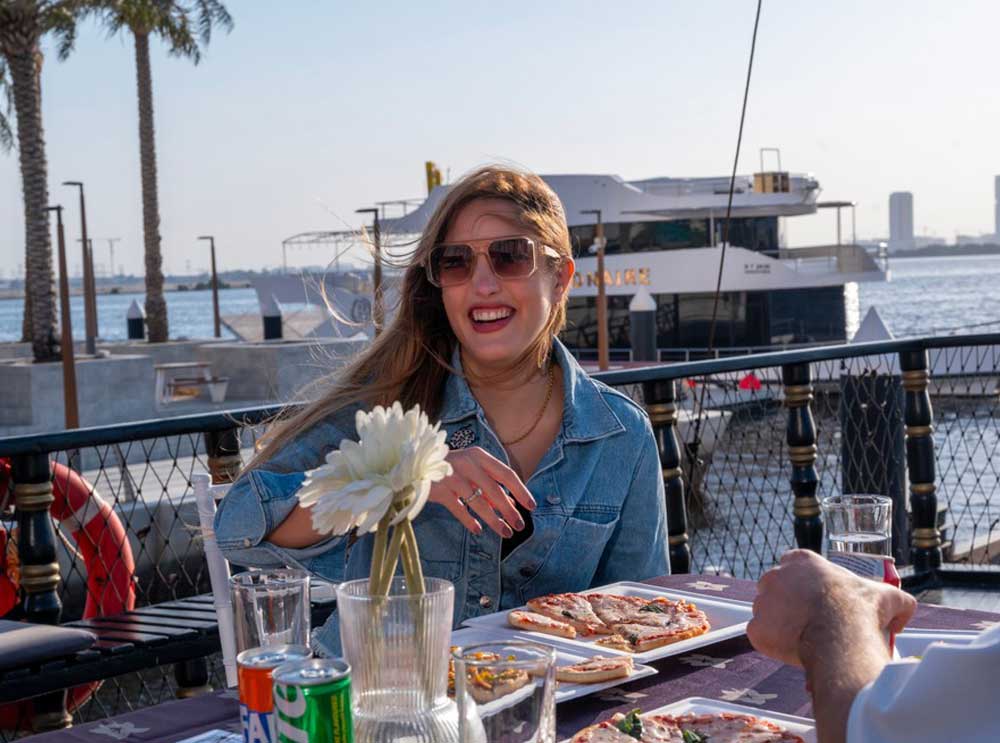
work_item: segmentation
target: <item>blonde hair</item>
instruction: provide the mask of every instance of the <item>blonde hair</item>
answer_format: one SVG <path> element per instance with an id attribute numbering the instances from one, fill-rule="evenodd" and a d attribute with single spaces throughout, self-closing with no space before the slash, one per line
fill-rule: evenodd
<path id="1" fill-rule="evenodd" d="M 561 262 L 572 258 L 569 232 L 561 201 L 539 176 L 507 167 L 487 166 L 470 173 L 450 187 L 430 218 L 405 268 L 396 315 L 390 324 L 348 366 L 335 372 L 323 395 L 292 414 L 280 416 L 267 433 L 248 469 L 261 465 L 299 435 L 349 407 L 359 404 L 365 407 L 390 404 L 398 399 L 405 409 L 418 404 L 434 421 L 440 414 L 448 374 L 457 373 L 450 363 L 457 341 L 446 314 L 440 290 L 428 281 L 424 265 L 433 247 L 442 241 L 452 219 L 463 206 L 478 198 L 499 198 L 511 201 L 518 209 L 518 220 L 527 232 L 558 252 Z M 521 356 L 512 363 L 508 371 L 512 373 L 532 362 L 541 368 L 551 353 L 552 339 L 565 327 L 567 290 L 553 306 L 546 325 Z"/>

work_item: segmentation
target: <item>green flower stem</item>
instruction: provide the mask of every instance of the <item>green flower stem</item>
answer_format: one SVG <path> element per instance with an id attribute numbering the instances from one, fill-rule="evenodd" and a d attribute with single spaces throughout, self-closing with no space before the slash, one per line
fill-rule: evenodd
<path id="1" fill-rule="evenodd" d="M 379 595 L 378 589 L 383 571 L 389 526 L 392 516 L 387 512 L 380 521 L 377 527 L 374 542 L 370 575 L 369 582 L 369 591 L 370 595 Z"/>
<path id="2" fill-rule="evenodd" d="M 403 530 L 398 524 L 393 530 L 385 556 L 380 581 L 376 595 L 387 596 L 399 561 L 400 553 L 404 534 Z"/>
<path id="3" fill-rule="evenodd" d="M 404 563 L 404 569 L 407 573 L 407 582 L 410 594 L 424 594 L 426 590 L 425 583 L 419 556 L 419 551 L 415 532 L 410 519 L 406 519 L 396 528 L 404 529 L 403 559 Z"/>

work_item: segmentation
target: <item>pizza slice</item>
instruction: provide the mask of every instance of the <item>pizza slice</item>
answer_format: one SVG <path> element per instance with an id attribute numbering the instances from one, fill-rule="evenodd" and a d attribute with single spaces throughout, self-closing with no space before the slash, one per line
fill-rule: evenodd
<path id="1" fill-rule="evenodd" d="M 597 616 L 605 624 L 610 626 L 631 621 L 630 617 L 636 616 L 650 601 L 640 597 L 598 593 L 586 594 L 586 598 Z"/>
<path id="2" fill-rule="evenodd" d="M 596 656 L 581 662 L 565 666 L 557 667 L 555 673 L 557 681 L 569 683 L 598 683 L 621 678 L 627 678 L 634 671 L 634 663 L 632 658 L 627 656 L 619 656 L 612 658 Z"/>
<path id="3" fill-rule="evenodd" d="M 481 704 L 487 703 L 512 693 L 528 684 L 530 680 L 529 675 L 526 671 L 518 669 L 507 669 L 501 670 L 487 666 L 468 669 L 468 677 L 466 688 L 475 701 Z"/>
<path id="4" fill-rule="evenodd" d="M 515 628 L 543 633 L 565 638 L 574 638 L 578 635 L 576 629 L 568 623 L 542 614 L 523 610 L 512 610 L 507 614 L 508 624 Z"/>
<path id="5" fill-rule="evenodd" d="M 534 598 L 527 602 L 527 606 L 531 611 L 565 622 L 575 628 L 579 635 L 586 636 L 612 634 L 613 630 L 601 621 L 595 613 L 586 597 L 580 594 L 572 593 L 546 595 Z"/>
<path id="6" fill-rule="evenodd" d="M 620 634 L 616 633 L 611 635 L 605 636 L 600 638 L 595 641 L 598 645 L 611 649 L 627 652 L 634 652 L 634 650 L 627 640 Z"/>
<path id="7" fill-rule="evenodd" d="M 639 715 L 636 709 L 626 715 L 616 714 L 611 719 L 584 729 L 571 739 L 573 743 L 625 743 L 629 741 L 639 741 L 647 743 L 804 743 L 804 738 L 786 730 L 779 725 L 752 715 L 726 712 L 716 713 L 691 713 L 680 715 L 658 714 Z"/>

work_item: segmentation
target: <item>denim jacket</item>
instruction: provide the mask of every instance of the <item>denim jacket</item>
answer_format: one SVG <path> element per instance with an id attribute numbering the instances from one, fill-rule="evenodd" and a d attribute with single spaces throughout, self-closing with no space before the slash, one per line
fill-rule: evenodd
<path id="1" fill-rule="evenodd" d="M 523 605 L 528 598 L 554 592 L 573 592 L 622 580 L 639 580 L 669 572 L 664 488 L 656 441 L 646 413 L 632 399 L 589 377 L 557 339 L 553 351 L 563 375 L 564 403 L 562 428 L 526 484 L 536 501 L 532 535 L 501 560 L 501 537 L 486 528 L 480 536 L 468 532 L 443 506 L 429 502 L 414 522 L 424 574 L 451 581 L 455 585 L 454 626 L 467 618 Z M 352 410 L 347 410 L 301 434 L 260 468 L 242 474 L 221 502 L 216 518 L 216 538 L 224 555 L 236 564 L 254 567 L 298 566 L 323 579 L 337 581 L 368 577 L 372 544 L 370 535 L 349 546 L 347 537 L 332 537 L 304 549 L 281 548 L 264 539 L 294 508 L 305 471 L 314 468 L 345 438 L 357 439 Z M 452 448 L 478 446 L 506 463 L 507 455 L 464 379 L 453 375 L 447 381 L 440 419 Z M 337 654 L 340 645 L 335 612 L 327 624 L 313 639 L 326 653 Z"/>

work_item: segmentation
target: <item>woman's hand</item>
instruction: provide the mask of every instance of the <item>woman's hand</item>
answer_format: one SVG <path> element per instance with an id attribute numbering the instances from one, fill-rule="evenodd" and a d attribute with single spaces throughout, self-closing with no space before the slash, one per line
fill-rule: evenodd
<path id="1" fill-rule="evenodd" d="M 478 446 L 450 452 L 447 458 L 453 469 L 452 475 L 432 485 L 429 500 L 442 505 L 473 534 L 481 534 L 484 528 L 476 516 L 501 537 L 510 538 L 515 530 L 519 531 L 526 526 L 516 507 L 515 500 L 529 510 L 534 510 L 536 503 L 516 472 Z"/>

